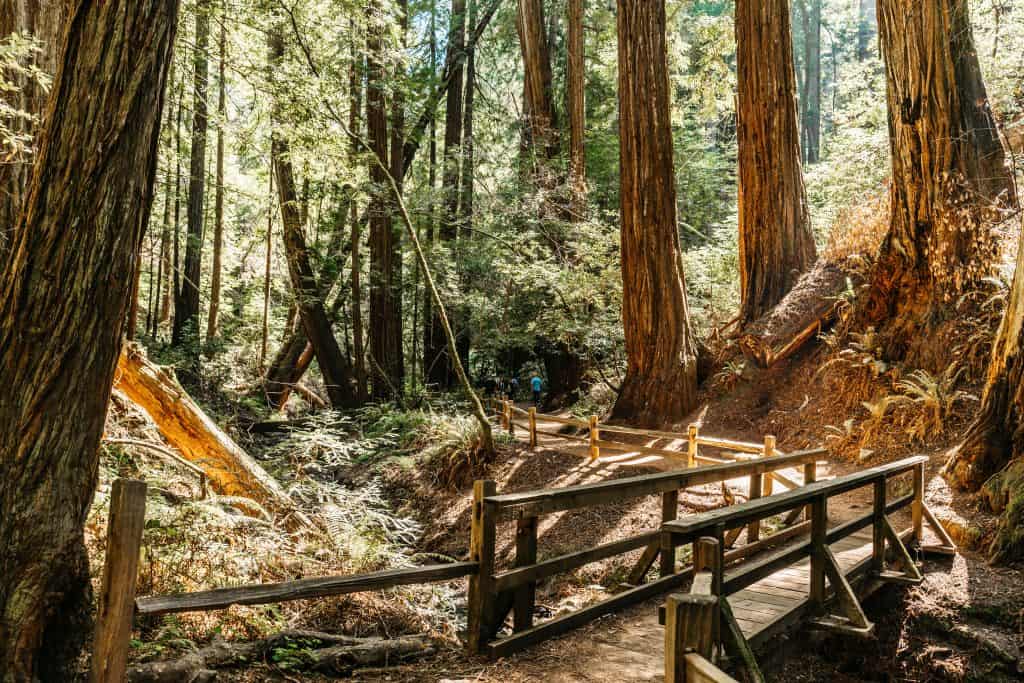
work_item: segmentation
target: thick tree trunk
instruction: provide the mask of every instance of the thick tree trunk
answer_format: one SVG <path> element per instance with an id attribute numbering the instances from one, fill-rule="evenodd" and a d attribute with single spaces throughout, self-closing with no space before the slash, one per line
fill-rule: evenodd
<path id="1" fill-rule="evenodd" d="M 72 8 L 26 200 L 18 223 L 9 264 L 0 277 L 0 379 L 5 397 L 0 403 L 0 554 L 0 681 L 72 680 L 72 666 L 89 631 L 90 589 L 82 528 L 96 487 L 99 446 L 124 327 L 137 254 L 149 216 L 157 162 L 162 100 L 179 7 L 177 0 L 77 0 Z"/>
<path id="2" fill-rule="evenodd" d="M 462 62 L 458 62 L 458 66 L 453 69 L 450 85 L 447 92 L 442 189 L 444 196 L 443 214 L 440 230 L 440 242 L 453 246 L 458 238 L 460 172 L 464 94 L 464 68 Z M 455 381 L 453 361 L 449 356 L 439 310 L 431 310 L 431 330 L 425 345 L 425 371 L 428 383 L 440 389 L 450 389 Z M 455 64 L 453 55 L 464 52 L 465 34 L 465 0 L 452 0 L 451 11 L 451 27 L 449 32 L 448 61 Z M 453 322 L 454 332 L 458 337 L 459 331 Z"/>
<path id="3" fill-rule="evenodd" d="M 517 24 L 524 67 L 524 88 L 529 116 L 527 124 L 533 147 L 548 160 L 556 158 L 559 152 L 558 126 L 552 87 L 553 76 L 545 23 L 543 0 L 518 0 Z M 551 188 L 554 174 L 541 172 L 542 187 Z"/>
<path id="4" fill-rule="evenodd" d="M 617 0 L 621 190 L 621 251 L 623 282 L 623 318 L 628 366 L 623 388 L 613 409 L 613 418 L 653 426 L 679 421 L 696 406 L 696 347 L 690 326 L 676 218 L 676 198 L 664 0 L 639 3 L 629 0 Z"/>
<path id="5" fill-rule="evenodd" d="M 213 342 L 218 337 L 218 320 L 220 303 L 224 212 L 224 158 L 225 150 L 224 131 L 226 124 L 226 87 L 225 83 L 226 37 L 226 16 L 221 22 L 219 41 L 218 104 L 218 116 L 216 154 L 216 176 L 214 222 L 213 252 L 210 289 L 210 297 L 206 336 L 207 343 Z"/>
<path id="6" fill-rule="evenodd" d="M 27 186 L 35 157 L 31 151 L 37 147 L 37 136 L 43 125 L 48 96 L 47 91 L 35 80 L 15 74 L 5 74 L 5 78 L 18 88 L 12 93 L 4 92 L 4 102 L 15 109 L 26 112 L 36 118 L 27 121 L 19 118 L 9 122 L 12 134 L 26 134 L 32 137 L 26 151 L 0 150 L 0 156 L 5 159 L 0 165 L 0 267 L 8 260 L 10 246 L 14 239 L 13 230 L 27 194 Z M 57 68 L 68 9 L 68 0 L 0 0 L 0 38 L 16 33 L 27 34 L 39 41 L 41 50 L 33 55 L 29 63 L 49 75 L 53 75 Z"/>
<path id="7" fill-rule="evenodd" d="M 585 87 L 586 75 L 585 71 L 584 14 L 583 0 L 567 0 L 567 92 L 569 127 L 569 178 L 572 201 L 570 219 L 574 222 L 585 220 L 587 199 L 585 140 Z"/>
<path id="8" fill-rule="evenodd" d="M 741 296 L 741 322 L 748 323 L 760 318 L 784 297 L 816 257 L 803 181 L 796 107 L 796 84 L 793 64 L 790 17 L 787 0 L 737 0 L 735 21 L 737 48 L 738 99 L 737 124 L 739 181 L 739 241 Z"/>
<path id="9" fill-rule="evenodd" d="M 304 329 L 314 349 L 333 408 L 346 408 L 356 405 L 351 364 L 342 352 L 334 336 L 330 320 L 324 306 L 321 288 L 311 266 L 300 214 L 298 197 L 290 155 L 289 143 L 278 130 L 272 132 L 272 159 L 277 183 L 285 249 L 291 283 Z M 272 67 L 284 57 L 284 45 L 279 28 L 274 28 L 269 37 Z"/>
<path id="10" fill-rule="evenodd" d="M 199 339 L 200 286 L 204 221 L 206 173 L 206 156 L 208 125 L 207 97 L 208 93 L 209 68 L 210 0 L 198 0 L 196 8 L 196 34 L 194 56 L 193 117 L 191 136 L 191 151 L 187 209 L 188 226 L 186 234 L 184 267 L 180 293 L 176 302 L 172 341 L 174 345 L 190 344 L 195 345 Z"/>
<path id="11" fill-rule="evenodd" d="M 974 45 L 966 0 L 940 0 L 924 3 L 907 0 L 879 0 L 880 35 L 886 66 L 892 172 L 890 228 L 880 251 L 863 311 L 864 323 L 879 326 L 887 356 L 936 370 L 944 362 L 927 330 L 951 314 L 951 304 L 961 292 L 974 286 L 989 273 L 997 246 L 990 225 L 994 214 L 1013 200 L 1013 186 L 983 82 Z"/>

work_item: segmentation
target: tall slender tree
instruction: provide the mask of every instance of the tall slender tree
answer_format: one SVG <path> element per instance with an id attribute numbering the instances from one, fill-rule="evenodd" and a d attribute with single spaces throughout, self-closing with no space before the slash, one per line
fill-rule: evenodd
<path id="1" fill-rule="evenodd" d="M 817 163 L 820 158 L 821 136 L 821 20 L 822 0 L 796 0 L 803 23 L 803 45 L 804 49 L 803 70 L 803 86 L 801 94 L 801 144 L 804 160 L 808 163 Z"/>
<path id="2" fill-rule="evenodd" d="M 360 403 L 364 403 L 368 397 L 366 361 L 362 307 L 363 299 L 361 280 L 362 262 L 361 254 L 362 230 L 363 222 L 359 216 L 357 202 L 353 201 L 350 208 L 351 276 L 350 274 L 352 328 L 354 365 L 357 399 Z M 349 129 L 358 137 L 360 129 L 360 114 L 362 106 L 363 71 L 362 66 L 362 52 L 357 45 L 356 24 L 354 20 L 349 23 L 353 41 L 350 47 L 349 90 Z M 354 139 L 350 142 L 349 159 L 354 168 L 360 150 L 358 142 Z"/>
<path id="3" fill-rule="evenodd" d="M 803 182 L 796 107 L 796 88 L 788 0 L 737 0 L 735 14 L 738 89 L 737 124 L 739 178 L 739 248 L 741 291 L 741 321 L 747 323 L 757 319 L 777 304 L 816 256 Z"/>
<path id="4" fill-rule="evenodd" d="M 97 483 L 100 443 L 123 333 L 137 256 L 152 203 L 164 87 L 179 9 L 177 0 L 75 0 L 71 9 L 26 201 L 22 207 L 8 266 L 0 275 L 0 378 L 5 392 L 0 404 L 0 565 L 0 679 L 6 681 L 73 681 L 76 659 L 90 630 L 91 591 L 83 528 Z"/>
<path id="5" fill-rule="evenodd" d="M 206 160 L 208 121 L 209 40 L 211 0 L 198 0 L 195 15 L 195 45 L 194 50 L 193 113 L 187 210 L 188 227 L 186 232 L 184 265 L 180 291 L 175 304 L 175 315 L 172 338 L 173 345 L 198 342 L 199 335 L 200 286 L 205 206 Z"/>
<path id="6" fill-rule="evenodd" d="M 664 0 L 617 0 L 619 75 L 619 122 L 621 185 L 621 251 L 623 286 L 623 319 L 628 366 L 623 386 L 613 409 L 613 418 L 653 426 L 679 421 L 696 406 L 696 347 L 690 325 L 678 230 Z"/>
<path id="7" fill-rule="evenodd" d="M 567 94 L 569 129 L 569 180 L 572 202 L 569 219 L 576 222 L 586 218 L 587 193 L 585 139 L 586 114 L 585 109 L 585 85 L 586 79 L 584 37 L 584 0 L 567 0 Z"/>
<path id="8" fill-rule="evenodd" d="M 945 365 L 946 350 L 926 332 L 953 313 L 950 303 L 963 291 L 989 274 L 996 247 L 991 230 L 992 213 L 1014 202 L 1014 187 L 979 66 L 972 33 L 967 0 L 939 0 L 923 3 L 906 0 L 880 0 L 878 8 L 881 43 L 886 66 L 892 176 L 890 187 L 890 227 L 881 247 L 863 311 L 865 323 L 878 326 L 884 350 L 888 358 L 905 358 L 931 370 Z"/>
<path id="9" fill-rule="evenodd" d="M 223 15 L 220 18 L 220 27 L 218 45 L 218 119 L 217 123 L 215 196 L 213 250 L 211 273 L 209 310 L 208 315 L 206 337 L 208 343 L 214 341 L 218 335 L 218 321 L 221 291 L 222 257 L 224 225 L 224 174 L 225 156 L 226 98 L 226 88 L 225 77 L 226 73 L 227 39 L 226 31 L 227 17 Z"/>

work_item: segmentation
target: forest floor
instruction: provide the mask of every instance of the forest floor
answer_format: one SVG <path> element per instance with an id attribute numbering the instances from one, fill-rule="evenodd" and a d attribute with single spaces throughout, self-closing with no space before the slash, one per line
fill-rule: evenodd
<path id="1" fill-rule="evenodd" d="M 772 681 L 994 681 L 1023 679 L 1024 661 L 1021 657 L 1024 593 L 1008 588 L 1021 585 L 1024 574 L 1014 568 L 989 568 L 980 551 L 994 521 L 972 499 L 952 493 L 939 474 L 947 450 L 967 423 L 972 406 L 966 399 L 945 417 L 940 429 L 919 430 L 920 411 L 912 405 L 897 408 L 877 420 L 864 405 L 892 393 L 891 379 L 866 376 L 861 369 L 835 365 L 823 373 L 827 351 L 819 347 L 767 371 L 721 372 L 705 385 L 702 408 L 678 426 L 682 432 L 690 421 L 700 422 L 703 434 L 760 442 L 765 434 L 776 434 L 780 450 L 828 445 L 831 459 L 818 476 L 838 475 L 913 454 L 929 455 L 925 498 L 964 549 L 955 559 L 928 562 L 925 583 L 909 590 L 888 588 L 870 599 L 865 610 L 878 625 L 878 638 L 861 644 L 802 632 L 790 634 L 760 656 L 766 674 Z M 284 615 L 289 626 L 385 634 L 429 631 L 441 644 L 438 655 L 408 665 L 359 671 L 353 679 L 370 681 L 601 682 L 659 681 L 662 677 L 663 635 L 655 617 L 660 598 L 597 621 L 583 628 L 496 663 L 463 655 L 455 632 L 423 614 L 448 611 L 447 624 L 464 621 L 464 580 L 433 591 L 300 602 Z M 471 487 L 440 489 L 434 472 L 407 458 L 395 458 L 367 467 L 358 463 L 337 470 L 334 475 L 356 490 L 371 480 L 378 483 L 396 518 L 415 520 L 418 530 L 413 550 L 418 556 L 462 560 L 468 556 Z M 505 492 L 560 487 L 677 468 L 685 461 L 638 454 L 606 454 L 590 463 L 585 446 L 544 435 L 536 451 L 519 441 L 504 445 L 485 473 Z M 660 499 L 649 497 L 545 517 L 539 530 L 541 556 L 552 556 L 619 539 L 659 525 Z M 571 611 L 608 596 L 624 579 L 640 550 L 539 584 L 536 615 L 541 619 Z M 174 628 L 218 634 L 244 638 L 253 620 L 233 608 L 220 623 L 213 614 L 193 622 L 174 622 Z M 267 662 L 247 668 L 221 671 L 218 681 L 325 680 Z M 680 497 L 681 513 L 709 510 L 726 504 L 722 485 L 692 487 Z M 842 496 L 829 506 L 833 521 L 861 514 L 870 504 L 862 494 Z M 515 546 L 512 525 L 502 524 L 497 540 L 499 567 L 510 563 Z M 728 482 L 729 493 L 738 500 L 746 499 L 746 480 Z M 166 622 L 145 630 L 143 640 L 156 638 L 170 629 Z M 310 567 L 284 567 L 283 575 L 310 575 Z M 657 447 L 685 451 L 685 442 L 661 442 Z M 541 429 L 556 431 L 559 425 L 540 424 Z"/>

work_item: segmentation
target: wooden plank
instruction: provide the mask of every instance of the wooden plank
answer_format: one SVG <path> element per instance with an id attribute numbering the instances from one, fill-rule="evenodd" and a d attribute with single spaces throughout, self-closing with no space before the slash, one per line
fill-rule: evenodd
<path id="1" fill-rule="evenodd" d="M 943 544 L 943 548 L 948 548 L 956 550 L 956 544 L 930 508 L 927 504 L 922 502 L 922 511 L 925 517 L 933 531 L 939 537 Z"/>
<path id="2" fill-rule="evenodd" d="M 516 541 L 516 558 L 515 563 L 517 567 L 527 567 L 535 564 L 537 557 L 537 541 L 538 519 L 533 517 L 517 520 Z M 535 581 L 524 582 L 516 591 L 513 599 L 514 611 L 514 630 L 518 632 L 532 627 L 536 587 Z M 500 589 L 495 589 L 500 593 Z"/>
<path id="3" fill-rule="evenodd" d="M 676 519 L 678 514 L 679 491 L 675 490 L 662 493 L 662 524 Z M 671 552 L 663 552 L 659 554 L 659 572 L 662 577 L 669 576 L 675 572 L 676 558 L 676 554 L 674 550 Z"/>
<path id="4" fill-rule="evenodd" d="M 600 617 L 641 602 L 679 587 L 691 579 L 694 573 L 689 569 L 668 577 L 665 577 L 623 592 L 595 604 L 537 625 L 530 629 L 487 645 L 487 652 L 493 658 L 504 657 L 588 623 Z"/>
<path id="5" fill-rule="evenodd" d="M 134 603 L 138 614 L 151 615 L 223 609 L 232 605 L 246 605 L 263 604 L 381 590 L 398 586 L 441 582 L 475 574 L 479 565 L 475 562 L 462 562 L 391 570 L 355 575 L 311 578 L 279 583 L 257 584 L 181 594 L 161 595 L 138 598 Z"/>
<path id="6" fill-rule="evenodd" d="M 730 463 L 706 467 L 625 478 L 563 488 L 504 494 L 491 497 L 490 501 L 500 509 L 510 511 L 514 517 L 535 516 L 613 502 L 619 502 L 647 495 L 659 494 L 669 490 L 679 490 L 694 486 L 724 481 L 735 478 L 815 461 L 826 453 L 823 448 L 776 457 L 771 462 L 760 459 L 754 461 Z"/>
<path id="7" fill-rule="evenodd" d="M 648 545 L 635 565 L 630 572 L 627 580 L 629 584 L 635 586 L 641 584 L 655 561 L 660 556 L 660 545 L 658 532 L 655 532 L 653 541 Z"/>
<path id="8" fill-rule="evenodd" d="M 685 656 L 686 671 L 684 680 L 688 683 L 739 683 L 735 680 L 705 658 L 693 653 Z"/>
<path id="9" fill-rule="evenodd" d="M 538 435 L 542 435 L 574 441 L 583 442 L 589 442 L 589 437 L 583 437 L 576 435 L 568 434 L 538 429 L 535 430 Z"/>
<path id="10" fill-rule="evenodd" d="M 786 547 L 763 558 L 742 565 L 742 569 L 734 572 L 726 572 L 723 589 L 725 593 L 730 595 L 742 589 L 750 586 L 772 575 L 780 569 L 808 556 L 811 549 L 811 541 L 806 541 L 799 544 Z"/>
<path id="11" fill-rule="evenodd" d="M 550 422 L 582 428 L 588 428 L 589 424 L 580 420 L 569 418 L 565 418 L 553 415 L 537 413 L 537 419 L 542 422 Z"/>
<path id="12" fill-rule="evenodd" d="M 548 577 L 575 569 L 600 560 L 634 550 L 658 542 L 659 531 L 650 531 L 634 537 L 608 543 L 585 550 L 562 555 L 527 566 L 520 567 L 494 576 L 494 589 L 499 592 L 507 591 L 531 582 L 536 582 Z"/>
<path id="13" fill-rule="evenodd" d="M 819 610 L 823 609 L 825 598 L 825 573 L 823 549 L 828 547 L 826 539 L 827 527 L 827 498 L 823 493 L 813 499 L 812 512 L 811 555 L 809 598 L 814 610 Z"/>
<path id="14" fill-rule="evenodd" d="M 723 625 L 723 631 L 726 636 L 726 640 L 730 645 L 732 651 L 742 663 L 748 674 L 748 679 L 753 683 L 764 683 L 765 679 L 758 665 L 755 657 L 736 617 L 733 613 L 728 601 L 721 600 L 721 617 Z M 756 623 L 751 623 L 749 627 L 755 627 Z"/>
<path id="15" fill-rule="evenodd" d="M 887 481 L 883 478 L 875 481 L 873 488 L 873 507 L 872 512 L 873 548 L 872 552 L 873 562 L 873 570 L 876 574 L 884 569 L 885 555 L 885 536 L 884 531 L 886 496 Z"/>
<path id="16" fill-rule="evenodd" d="M 924 480 L 924 465 L 922 464 L 914 469 L 913 476 L 913 486 L 912 525 L 915 543 L 920 546 L 923 541 L 923 530 Z"/>
<path id="17" fill-rule="evenodd" d="M 131 634 L 138 565 L 144 524 L 147 485 L 144 481 L 116 479 L 111 490 L 107 548 L 94 635 L 91 679 L 91 683 L 120 683 L 125 680 Z"/>
<path id="18" fill-rule="evenodd" d="M 677 681 L 681 683 L 685 680 L 684 659 L 686 654 L 691 651 L 707 657 L 713 657 L 714 643 L 712 636 L 713 616 L 719 605 L 719 599 L 713 595 L 674 594 L 667 597 L 665 609 L 665 627 L 664 634 L 665 656 L 665 680 L 669 682 Z"/>
<path id="19" fill-rule="evenodd" d="M 804 522 L 763 538 L 756 542 L 747 544 L 729 551 L 726 555 L 727 562 L 734 562 L 751 556 L 777 546 L 781 543 L 810 532 L 810 522 Z"/>
<path id="20" fill-rule="evenodd" d="M 482 651 L 490 637 L 491 624 L 495 618 L 495 592 L 493 584 L 496 538 L 496 516 L 494 506 L 488 504 L 487 498 L 496 494 L 496 482 L 489 480 L 479 480 L 474 483 L 474 499 L 472 511 L 470 547 L 470 559 L 479 565 L 469 581 L 467 625 L 467 648 L 470 653 L 477 653 Z"/>

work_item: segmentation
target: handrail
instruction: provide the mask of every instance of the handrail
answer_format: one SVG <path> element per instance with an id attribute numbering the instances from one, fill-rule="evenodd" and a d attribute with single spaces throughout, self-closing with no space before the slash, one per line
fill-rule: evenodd
<path id="1" fill-rule="evenodd" d="M 646 475 L 642 475 L 614 480 L 578 485 L 557 489 L 539 490 L 490 496 L 484 500 L 497 511 L 513 510 L 513 518 L 536 516 L 648 495 L 683 489 L 692 486 L 718 482 L 749 475 L 762 474 L 776 470 L 816 462 L 828 452 L 819 448 L 766 459 L 761 459 Z"/>

